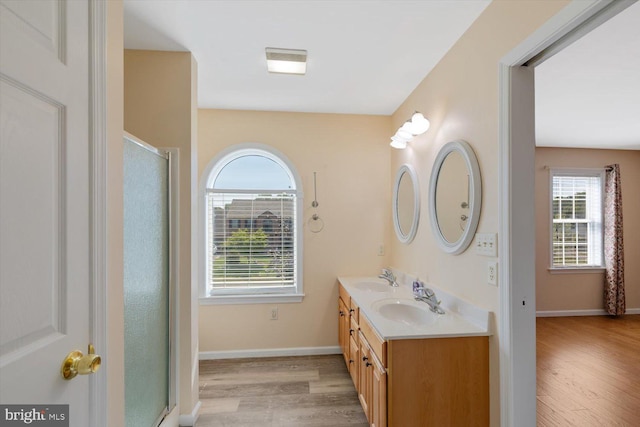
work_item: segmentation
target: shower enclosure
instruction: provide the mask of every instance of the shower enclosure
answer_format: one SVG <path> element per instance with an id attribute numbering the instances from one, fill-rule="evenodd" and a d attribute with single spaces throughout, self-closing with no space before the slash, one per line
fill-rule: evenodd
<path id="1" fill-rule="evenodd" d="M 124 269 L 125 423 L 125 427 L 157 427 L 175 405 L 175 382 L 174 295 L 172 271 L 172 220 L 171 173 L 172 165 L 171 152 L 155 148 L 129 135 L 124 136 Z"/>

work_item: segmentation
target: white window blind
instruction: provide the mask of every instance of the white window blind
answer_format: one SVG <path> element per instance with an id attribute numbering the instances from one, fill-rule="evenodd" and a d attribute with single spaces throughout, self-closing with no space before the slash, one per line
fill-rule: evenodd
<path id="1" fill-rule="evenodd" d="M 573 172 L 552 170 L 552 267 L 602 267 L 602 172 L 587 173 L 579 171 Z"/>
<path id="2" fill-rule="evenodd" d="M 241 192 L 210 189 L 208 193 L 208 234 L 209 261 L 208 282 L 212 291 L 228 289 L 249 289 L 276 292 L 285 292 L 296 286 L 295 256 L 296 252 L 296 241 L 295 212 L 296 196 L 294 192 L 265 193 Z"/>

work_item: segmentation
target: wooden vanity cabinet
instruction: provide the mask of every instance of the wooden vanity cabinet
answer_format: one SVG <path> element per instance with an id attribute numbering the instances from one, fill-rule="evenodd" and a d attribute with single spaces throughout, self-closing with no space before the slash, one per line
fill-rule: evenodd
<path id="1" fill-rule="evenodd" d="M 358 363 L 347 363 L 349 370 L 358 369 L 358 373 L 352 373 L 359 399 L 371 426 L 377 427 L 440 426 L 489 426 L 489 341 L 487 336 L 471 336 L 447 338 L 397 339 L 385 341 L 379 336 L 365 315 L 356 310 L 351 315 L 348 329 L 344 333 L 349 344 L 349 359 Z M 341 300 L 348 299 L 343 305 L 348 309 L 352 309 L 352 301 L 341 285 Z M 357 328 L 356 337 L 348 336 L 349 329 L 354 329 L 354 324 Z M 358 352 L 350 352 L 355 345 Z"/>

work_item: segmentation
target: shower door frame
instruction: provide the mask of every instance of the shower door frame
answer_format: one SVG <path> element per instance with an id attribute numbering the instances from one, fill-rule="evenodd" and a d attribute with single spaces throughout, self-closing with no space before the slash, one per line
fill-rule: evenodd
<path id="1" fill-rule="evenodd" d="M 155 147 L 127 132 L 123 132 L 123 137 L 143 148 L 168 160 L 168 183 L 167 187 L 168 205 L 169 265 L 168 264 L 169 288 L 169 354 L 168 387 L 168 401 L 167 406 L 154 425 L 159 427 L 173 410 L 178 408 L 177 398 L 179 385 L 178 376 L 178 321 L 179 317 L 178 312 L 179 308 L 177 287 L 179 270 L 179 239 L 178 235 L 179 225 L 178 221 L 179 193 L 178 177 L 179 173 L 179 148 L 171 148 Z"/>

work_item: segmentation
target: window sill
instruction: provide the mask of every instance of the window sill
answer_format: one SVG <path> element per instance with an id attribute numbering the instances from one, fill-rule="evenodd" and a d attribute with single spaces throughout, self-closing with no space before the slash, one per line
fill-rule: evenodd
<path id="1" fill-rule="evenodd" d="M 220 295 L 216 296 L 200 297 L 199 300 L 200 305 L 208 305 L 255 304 L 278 303 L 301 303 L 305 295 L 303 294 L 273 294 L 257 295 L 253 295 Z"/>
<path id="2" fill-rule="evenodd" d="M 548 270 L 550 274 L 600 274 L 605 272 L 605 267 L 549 267 Z"/>

